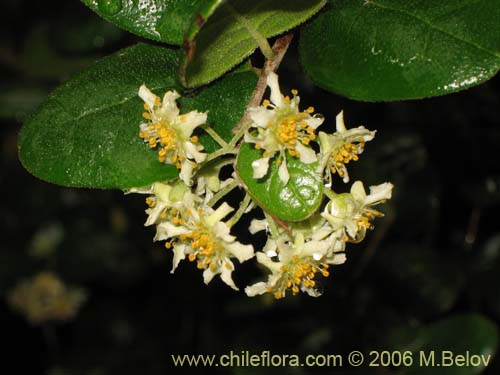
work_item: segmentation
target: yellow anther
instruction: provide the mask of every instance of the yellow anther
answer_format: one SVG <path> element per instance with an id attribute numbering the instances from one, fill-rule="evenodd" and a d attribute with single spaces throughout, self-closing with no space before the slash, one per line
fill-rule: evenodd
<path id="1" fill-rule="evenodd" d="M 151 119 L 151 114 L 149 112 L 145 112 L 142 114 L 143 118 L 147 119 Z"/>
<path id="2" fill-rule="evenodd" d="M 313 113 L 315 111 L 314 107 L 310 106 L 311 107 L 308 107 L 306 111 L 309 113 Z"/>
<path id="3" fill-rule="evenodd" d="M 298 90 L 294 89 L 292 89 L 291 92 L 295 97 L 298 93 Z"/>
<path id="4" fill-rule="evenodd" d="M 265 99 L 264 101 L 263 99 L 262 106 L 266 107 L 270 106 L 271 103 L 270 102 L 268 99 Z"/>
<path id="5" fill-rule="evenodd" d="M 193 143 L 198 143 L 199 140 L 198 136 L 193 136 L 192 135 L 191 140 Z"/>

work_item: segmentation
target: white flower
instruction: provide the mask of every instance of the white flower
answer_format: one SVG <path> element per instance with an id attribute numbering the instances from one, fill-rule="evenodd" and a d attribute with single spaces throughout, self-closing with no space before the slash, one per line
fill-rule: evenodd
<path id="1" fill-rule="evenodd" d="M 25 316 L 29 322 L 35 325 L 45 323 L 52 320 L 57 320 L 66 321 L 75 317 L 78 311 L 87 298 L 86 292 L 82 289 L 66 285 L 57 275 L 51 272 L 46 271 L 39 273 L 29 280 L 23 280 L 7 292 L 7 301 L 12 308 Z"/>
<path id="2" fill-rule="evenodd" d="M 230 258 L 236 258 L 241 263 L 253 257 L 254 253 L 252 245 L 244 245 L 236 241 L 235 237 L 230 234 L 230 228 L 221 220 L 234 209 L 225 202 L 215 210 L 205 206 L 197 206 L 186 194 L 186 200 L 183 204 L 176 207 L 170 216 L 171 220 L 166 220 L 159 224 L 156 240 L 172 239 L 166 243 L 166 248 L 173 248 L 174 255 L 172 273 L 174 272 L 180 262 L 187 256 L 190 262 L 197 261 L 197 267 L 204 270 L 203 275 L 205 284 L 208 284 L 217 274 L 228 285 L 234 289 L 238 290 L 231 277 L 234 265 Z"/>
<path id="3" fill-rule="evenodd" d="M 352 161 L 358 161 L 358 155 L 363 152 L 365 143 L 373 139 L 375 135 L 375 131 L 370 131 L 362 126 L 347 130 L 344 123 L 343 112 L 340 112 L 336 118 L 336 132 L 332 134 L 327 134 L 320 131 L 318 135 L 320 147 L 320 151 L 318 173 L 322 173 L 326 167 L 328 170 L 328 178 L 331 180 L 330 172 L 334 174 L 337 173 L 346 184 L 349 180 L 349 176 L 345 165 Z"/>
<path id="4" fill-rule="evenodd" d="M 271 91 L 270 100 L 264 100 L 261 106 L 248 109 L 252 123 L 251 127 L 256 130 L 251 133 L 245 133 L 245 142 L 254 143 L 256 148 L 263 150 L 263 158 L 257 160 L 252 164 L 254 172 L 253 178 L 263 178 L 268 170 L 270 160 L 278 153 L 276 161 L 280 167 L 279 175 L 284 184 L 288 182 L 289 176 L 286 165 L 286 150 L 293 157 L 299 157 L 302 162 L 308 164 L 317 161 L 316 153 L 308 144 L 316 138 L 315 129 L 322 124 L 324 120 L 322 116 L 318 114 L 311 116 L 314 111 L 313 106 L 300 113 L 299 108 L 300 97 L 296 95 L 298 91 L 292 90 L 293 98 L 283 96 L 279 88 L 278 77 L 275 73 L 270 73 L 267 79 L 267 83 Z"/>
<path id="5" fill-rule="evenodd" d="M 330 264 L 341 264 L 345 262 L 344 243 L 339 237 L 339 232 L 333 231 L 326 220 L 318 216 L 316 221 L 292 229 L 293 241 L 289 240 L 283 232 L 278 238 L 269 238 L 262 252 L 257 253 L 257 261 L 267 267 L 271 272 L 266 282 L 259 282 L 246 288 L 245 291 L 249 297 L 269 292 L 277 299 L 284 298 L 288 289 L 295 295 L 301 290 L 312 296 L 318 296 L 322 293 L 317 290 L 315 278 L 317 273 L 321 273 L 326 278 L 329 274 L 328 269 Z M 264 220 L 254 220 L 251 224 L 250 228 L 251 234 L 268 228 Z"/>
<path id="6" fill-rule="evenodd" d="M 324 211 L 321 215 L 328 221 L 334 230 L 342 230 L 349 240 L 353 242 L 360 242 L 364 237 L 367 229 L 373 229 L 373 225 L 371 222 L 374 218 L 383 216 L 383 214 L 371 207 L 381 203 L 391 198 L 393 186 L 391 183 L 385 183 L 375 186 L 370 186 L 370 194 L 366 195 L 364 187 L 361 181 L 357 181 L 352 185 L 350 193 L 339 194 L 327 204 Z"/>
<path id="7" fill-rule="evenodd" d="M 148 121 L 140 125 L 140 137 L 152 148 L 158 147 L 159 161 L 168 164 L 174 164 L 180 171 L 180 178 L 188 185 L 192 184 L 191 180 L 193 169 L 207 157 L 206 153 L 201 152 L 204 147 L 198 143 L 198 138 L 192 135 L 195 128 L 205 123 L 207 119 L 207 113 L 201 113 L 197 111 L 193 111 L 181 115 L 176 102 L 180 95 L 175 91 L 170 91 L 166 92 L 162 100 L 154 94 L 143 84 L 139 90 L 139 95 L 144 102 L 145 111 L 142 116 Z"/>

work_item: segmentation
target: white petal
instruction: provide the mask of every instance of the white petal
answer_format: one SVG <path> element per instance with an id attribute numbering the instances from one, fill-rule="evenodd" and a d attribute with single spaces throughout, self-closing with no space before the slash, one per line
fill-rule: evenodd
<path id="1" fill-rule="evenodd" d="M 183 143 L 183 147 L 187 158 L 194 160 L 198 163 L 200 163 L 206 159 L 207 155 L 208 154 L 199 151 L 198 145 L 195 144 L 189 141 L 187 141 Z"/>
<path id="2" fill-rule="evenodd" d="M 351 238 L 356 238 L 356 235 L 358 231 L 358 227 L 356 222 L 353 220 L 346 220 L 345 223 L 345 225 L 347 232 Z"/>
<path id="3" fill-rule="evenodd" d="M 370 193 L 365 199 L 365 205 L 371 205 L 379 202 L 384 200 L 391 199 L 392 195 L 393 184 L 389 183 L 384 183 L 379 185 L 370 187 Z"/>
<path id="4" fill-rule="evenodd" d="M 279 107 L 283 105 L 283 96 L 281 93 L 279 85 L 278 78 L 277 74 L 273 72 L 270 72 L 267 78 L 267 86 L 269 86 L 271 93 L 270 98 L 272 103 Z"/>
<path id="5" fill-rule="evenodd" d="M 367 198 L 365 190 L 362 182 L 361 181 L 357 181 L 353 183 L 353 184 L 350 191 L 355 201 L 361 202 L 364 203 L 366 198 Z"/>
<path id="6" fill-rule="evenodd" d="M 267 158 L 262 158 L 254 161 L 252 162 L 253 174 L 253 178 L 254 178 L 258 179 L 263 177 L 267 174 L 269 166 L 269 163 L 270 157 L 265 157 Z"/>
<path id="7" fill-rule="evenodd" d="M 221 270 L 217 269 L 214 271 L 212 271 L 210 267 L 209 267 L 204 270 L 203 275 L 204 282 L 207 286 L 209 284 L 216 275 L 220 273 L 220 271 Z"/>
<path id="8" fill-rule="evenodd" d="M 330 244 L 326 241 L 308 241 L 304 246 L 302 253 L 305 255 L 310 255 L 314 257 L 318 255 L 320 253 L 321 257 L 326 254 L 330 246 Z"/>
<path id="9" fill-rule="evenodd" d="M 254 234 L 261 231 L 267 230 L 268 224 L 267 220 L 265 219 L 260 219 L 262 220 L 257 219 L 253 219 L 250 224 L 249 231 L 252 234 Z"/>
<path id="10" fill-rule="evenodd" d="M 229 234 L 230 232 L 229 228 L 225 223 L 221 222 L 216 222 L 218 223 L 215 223 L 212 229 L 216 237 L 221 239 L 222 240 L 227 243 L 232 243 L 235 241 L 236 237 Z"/>
<path id="11" fill-rule="evenodd" d="M 153 94 L 144 84 L 140 86 L 138 94 L 141 99 L 153 110 L 154 106 L 157 96 Z"/>
<path id="12" fill-rule="evenodd" d="M 233 255 L 237 258 L 240 263 L 242 263 L 249 259 L 251 259 L 254 255 L 254 250 L 252 245 L 244 245 L 238 242 L 234 242 L 226 245 L 226 249 Z"/>
<path id="13" fill-rule="evenodd" d="M 344 118 L 343 111 L 341 111 L 336 117 L 336 131 L 340 133 L 347 131 L 344 123 Z"/>
<path id="14" fill-rule="evenodd" d="M 323 293 L 316 289 L 302 286 L 301 289 L 302 291 L 307 293 L 309 296 L 314 297 L 319 297 Z"/>
<path id="15" fill-rule="evenodd" d="M 184 244 L 175 244 L 173 248 L 173 253 L 174 253 L 172 266 L 171 273 L 175 273 L 174 272 L 181 260 L 184 260 L 186 255 L 185 252 L 187 248 L 188 247 Z"/>
<path id="16" fill-rule="evenodd" d="M 186 234 L 190 232 L 190 230 L 185 227 L 181 226 L 176 226 L 169 222 L 161 222 L 157 227 L 157 233 L 155 237 L 155 241 L 159 241 L 178 236 L 182 234 Z"/>
<path id="17" fill-rule="evenodd" d="M 156 206 L 152 208 L 150 208 L 145 211 L 148 215 L 148 217 L 144 225 L 149 226 L 157 222 L 158 217 L 165 207 L 164 205 L 156 204 Z"/>
<path id="18" fill-rule="evenodd" d="M 224 264 L 221 267 L 221 273 L 220 278 L 221 276 L 222 281 L 235 290 L 239 290 L 234 283 L 232 279 L 232 271 L 234 270 L 234 266 L 232 262 L 230 260 L 226 260 Z M 229 265 L 229 269 L 228 267 L 227 265 Z"/>
<path id="19" fill-rule="evenodd" d="M 261 295 L 267 292 L 267 283 L 263 282 L 258 282 L 245 288 L 245 292 L 247 296 L 252 297 L 257 295 Z"/>
<path id="20" fill-rule="evenodd" d="M 193 166 L 192 162 L 186 159 L 182 162 L 181 169 L 179 174 L 179 178 L 188 186 L 190 186 L 193 184 L 192 177 L 193 170 Z"/>
<path id="21" fill-rule="evenodd" d="M 195 128 L 206 123 L 207 119 L 207 113 L 205 112 L 192 111 L 190 112 L 179 116 L 179 126 L 181 130 L 185 137 L 190 137 L 192 134 Z"/>
<path id="22" fill-rule="evenodd" d="M 334 257 L 327 260 L 327 263 L 331 264 L 338 265 L 342 264 L 346 262 L 346 254 L 344 253 L 334 253 Z"/>
<path id="23" fill-rule="evenodd" d="M 315 152 L 312 148 L 304 146 L 300 141 L 296 143 L 295 147 L 297 152 L 299 152 L 301 161 L 306 164 L 310 164 L 317 161 L 317 156 Z"/>
<path id="24" fill-rule="evenodd" d="M 234 208 L 230 206 L 227 202 L 223 202 L 213 213 L 203 219 L 208 226 L 213 226 L 218 222 L 228 215 L 230 212 L 234 211 Z M 221 223 L 222 224 L 229 230 L 225 224 Z M 220 228 L 219 226 L 219 230 L 221 230 Z"/>
<path id="25" fill-rule="evenodd" d="M 287 168 L 286 159 L 284 156 L 282 159 L 282 162 L 278 170 L 278 174 L 280 178 L 280 179 L 283 183 L 285 185 L 288 183 L 290 176 Z"/>
<path id="26" fill-rule="evenodd" d="M 306 124 L 312 128 L 315 129 L 321 125 L 324 121 L 324 117 L 322 116 L 317 115 L 315 116 L 311 116 L 305 120 Z"/>
<path id="27" fill-rule="evenodd" d="M 249 108 L 249 112 L 250 118 L 256 126 L 253 127 L 257 127 L 266 128 L 269 122 L 274 120 L 276 113 L 272 110 L 267 109 L 261 106 L 257 107 L 255 107 Z"/>
<path id="28" fill-rule="evenodd" d="M 281 272 L 280 271 L 282 264 L 281 262 L 273 262 L 265 253 L 261 252 L 257 252 L 256 254 L 257 262 L 261 264 L 270 269 L 273 273 L 276 273 Z"/>
<path id="29" fill-rule="evenodd" d="M 169 121 L 171 122 L 178 116 L 179 112 L 176 101 L 180 96 L 176 91 L 167 91 L 164 95 L 161 108 L 162 114 L 166 115 Z"/>

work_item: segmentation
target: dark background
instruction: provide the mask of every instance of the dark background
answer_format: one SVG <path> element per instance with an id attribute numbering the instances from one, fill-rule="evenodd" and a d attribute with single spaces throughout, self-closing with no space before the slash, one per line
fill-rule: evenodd
<path id="1" fill-rule="evenodd" d="M 467 316 L 500 324 L 500 222 L 497 215 L 500 207 L 500 78 L 461 93 L 426 100 L 389 103 L 360 103 L 341 98 L 314 87 L 301 70 L 296 50 L 297 37 L 280 69 L 281 81 L 299 89 L 304 106 L 312 105 L 329 120 L 326 126 L 333 130 L 335 115 L 344 108 L 347 127 L 362 124 L 377 131 L 377 138 L 369 143 L 359 162 L 351 166 L 352 180 L 362 179 L 366 186 L 392 180 L 395 186 L 394 196 L 384 209 L 386 215 L 362 243 L 348 246 L 348 263 L 334 269 L 331 276 L 323 281 L 324 295 L 317 299 L 302 295 L 276 302 L 271 298 L 247 298 L 242 291 L 236 293 L 216 279 L 206 288 L 200 272 L 186 262 L 171 276 L 171 255 L 159 244 L 152 244 L 153 229 L 143 227 L 145 206 L 141 196 L 125 196 L 119 191 L 78 190 L 55 186 L 36 179 L 23 169 L 17 157 L 17 135 L 22 123 L 57 85 L 100 57 L 134 43 L 140 39 L 110 25 L 75 0 L 39 1 L 1 0 L 0 72 L 0 187 L 2 195 L 0 207 L 0 307 L 1 373 L 52 374 L 164 374 L 172 371 L 170 353 L 224 353 L 243 350 L 304 354 L 347 353 L 351 350 L 399 349 L 440 348 L 478 354 L 496 348 L 496 330 L 473 324 L 463 324 Z M 33 326 L 7 306 L 5 295 L 18 282 L 43 270 L 52 270 L 69 284 L 85 287 L 90 298 L 71 322 Z M 54 253 L 43 260 L 30 257 L 30 250 L 54 228 L 61 228 L 62 238 L 51 243 Z M 263 276 L 252 261 L 237 268 L 234 281 L 242 287 Z M 337 368 L 297 368 L 293 373 L 339 373 Z M 395 368 L 378 368 L 370 371 L 383 374 L 397 373 Z M 247 375 L 251 369 L 233 368 L 226 373 Z M 485 373 L 499 373 L 499 359 Z M 473 374 L 463 369 L 448 369 L 450 374 Z M 345 366 L 344 373 L 369 373 L 352 371 Z M 198 367 L 198 374 L 209 371 Z M 261 374 L 272 369 L 258 369 Z"/>

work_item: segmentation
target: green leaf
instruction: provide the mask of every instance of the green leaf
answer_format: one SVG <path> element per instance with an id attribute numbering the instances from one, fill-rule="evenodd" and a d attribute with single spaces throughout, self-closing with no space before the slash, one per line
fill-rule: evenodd
<path id="1" fill-rule="evenodd" d="M 245 185 L 248 192 L 257 203 L 266 211 L 286 221 L 301 221 L 307 218 L 317 211 L 321 203 L 323 194 L 323 187 L 322 180 L 315 171 L 316 164 L 304 164 L 298 159 L 291 157 L 287 157 L 287 163 L 290 179 L 285 187 L 278 175 L 278 169 L 275 162 L 271 160 L 268 174 L 262 179 L 253 178 L 252 162 L 262 157 L 262 152 L 247 143 L 243 143 L 240 149 L 237 160 L 237 173 Z"/>
<path id="2" fill-rule="evenodd" d="M 24 125 L 19 138 L 19 152 L 21 160 L 26 169 L 36 176 L 49 182 L 67 186 L 103 188 L 125 188 L 147 185 L 156 181 L 177 178 L 178 172 L 175 167 L 158 162 L 156 152 L 148 148 L 138 136 L 139 125 L 142 121 L 143 103 L 137 94 L 139 86 L 144 83 L 157 94 L 161 95 L 169 89 L 179 88 L 176 82 L 178 52 L 170 49 L 140 44 L 115 54 L 100 61 L 56 90 L 35 115 Z M 188 109 L 209 110 L 208 123 L 225 134 L 229 132 L 242 114 L 256 82 L 256 74 L 246 71 L 231 75 L 189 98 L 182 101 Z"/>
<path id="3" fill-rule="evenodd" d="M 82 2 L 106 20 L 120 27 L 137 35 L 155 40 L 173 44 L 182 44 L 184 33 L 189 26 L 199 4 L 203 0 L 94 0 L 82 0 Z"/>
<path id="4" fill-rule="evenodd" d="M 307 73 L 317 85 L 344 96 L 358 100 L 381 101 L 421 98 L 456 92 L 484 82 L 496 74 L 500 67 L 500 0 L 451 0 L 444 2 L 429 0 L 420 1 L 396 0 L 332 0 L 328 10 L 305 28 L 300 41 L 300 52 L 302 63 Z"/>
<path id="5" fill-rule="evenodd" d="M 237 0 L 231 1 L 230 5 L 214 0 L 209 0 L 205 6 L 204 11 L 198 15 L 188 31 L 185 46 L 186 50 L 181 70 L 181 78 L 187 87 L 194 87 L 208 83 L 222 75 L 247 57 L 259 46 L 258 39 L 265 39 L 282 33 L 300 24 L 312 16 L 325 5 L 326 0 L 296 0 L 292 2 L 285 0 L 263 0 L 259 1 Z"/>
<path id="6" fill-rule="evenodd" d="M 471 375 L 481 373 L 485 368 L 484 364 L 475 366 L 471 364 L 467 366 L 460 366 L 450 365 L 450 353 L 455 358 L 469 354 L 469 358 L 473 355 L 481 357 L 491 365 L 498 343 L 498 329 L 494 323 L 481 315 L 473 314 L 463 314 L 442 320 L 419 329 L 409 328 L 407 332 L 398 332 L 399 336 L 404 338 L 404 342 L 398 343 L 396 349 L 401 352 L 408 350 L 413 352 L 413 362 L 411 366 L 404 369 L 400 374 L 411 375 Z M 426 360 L 431 359 L 434 352 L 434 366 L 426 365 L 420 361 L 421 357 L 423 352 Z"/>
<path id="7" fill-rule="evenodd" d="M 156 181 L 174 178 L 177 174 L 175 167 L 158 163 L 156 154 L 148 149 L 138 135 L 138 127 L 142 120 L 142 102 L 137 94 L 139 86 L 144 83 L 153 90 L 165 91 L 176 86 L 176 66 L 179 54 L 173 50 L 142 44 L 138 44 L 103 59 L 64 84 L 53 93 L 34 116 L 26 122 L 19 136 L 19 153 L 21 161 L 27 170 L 36 176 L 49 182 L 67 186 L 110 188 L 122 188 L 146 185 Z"/>

